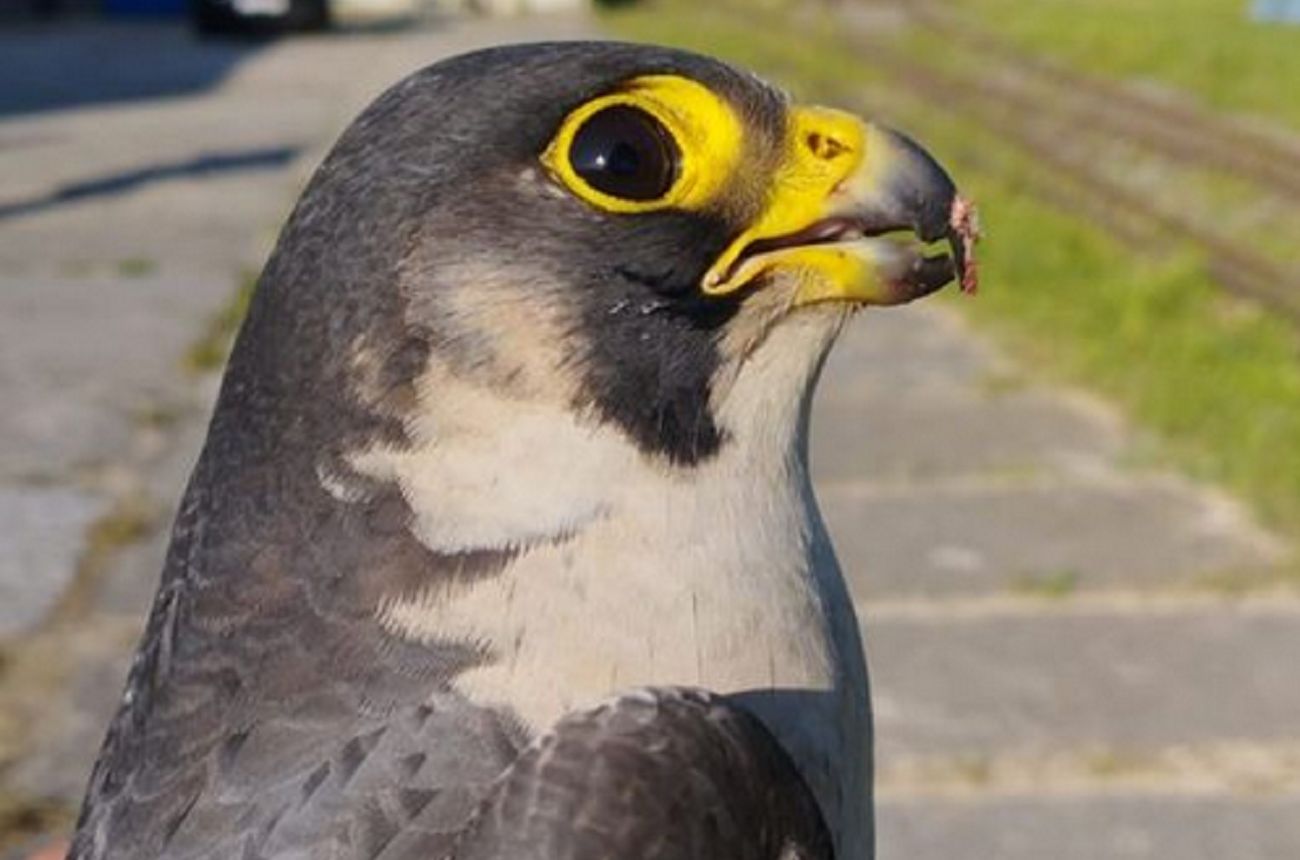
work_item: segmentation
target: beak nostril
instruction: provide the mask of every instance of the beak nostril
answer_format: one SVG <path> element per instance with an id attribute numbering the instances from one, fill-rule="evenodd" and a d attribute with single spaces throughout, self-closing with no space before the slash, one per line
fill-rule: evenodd
<path id="1" fill-rule="evenodd" d="M 832 161 L 851 148 L 836 138 L 815 131 L 808 133 L 805 137 L 805 143 L 813 155 L 821 160 Z"/>

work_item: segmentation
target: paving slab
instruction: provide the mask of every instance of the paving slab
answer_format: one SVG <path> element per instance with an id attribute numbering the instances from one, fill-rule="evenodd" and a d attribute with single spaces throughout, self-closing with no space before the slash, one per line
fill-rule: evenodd
<path id="1" fill-rule="evenodd" d="M 924 595 L 948 597 L 999 592 L 1041 579 L 1067 580 L 1077 588 L 1147 588 L 1194 583 L 1223 571 L 1269 567 L 1285 553 L 1277 541 L 1256 526 L 1246 511 L 1223 495 L 1171 475 L 1137 471 L 1127 465 L 1138 438 L 1113 413 L 1088 398 L 1032 378 L 956 317 L 950 307 L 934 305 L 868 312 L 851 322 L 828 362 L 812 418 L 812 465 L 820 499 L 842 562 L 859 594 L 873 598 Z"/>
<path id="2" fill-rule="evenodd" d="M 1091 484 L 1023 481 L 958 481 L 924 486 L 832 483 L 819 488 L 819 498 L 852 590 L 865 599 L 913 596 L 955 597 L 1034 587 L 1035 582 L 1065 580 L 1071 588 L 1145 588 L 1194 584 L 1226 571 L 1266 566 L 1277 560 L 1277 551 L 1268 538 L 1254 529 L 1240 508 L 1225 498 L 1191 489 L 1184 483 L 1169 478 L 1136 478 Z"/>
<path id="3" fill-rule="evenodd" d="M 948 800 L 931 798 L 885 799 L 880 802 L 877 817 L 880 860 L 1162 860 L 1292 860 L 1300 856 L 1300 795 L 1272 798 L 1208 798 L 1169 796 L 1122 795 L 1105 797 L 1019 798 Z"/>
<path id="4" fill-rule="evenodd" d="M 832 377 L 818 397 L 812 428 L 811 456 L 814 473 L 824 483 L 858 479 L 900 483 L 966 476 L 1027 477 L 1049 475 L 1086 477 L 1106 469 L 1123 454 L 1123 436 L 1113 421 L 1043 385 L 1005 390 L 973 385 L 949 391 L 923 387 L 914 390 L 874 380 L 871 368 L 864 368 L 861 381 Z"/>
<path id="5" fill-rule="evenodd" d="M 182 357 L 218 310 L 230 300 L 234 284 L 230 276 L 200 275 L 182 277 L 96 278 L 0 277 L 0 390 L 4 391 L 6 408 L 0 416 L 0 479 L 65 477 L 78 468 L 123 456 L 142 413 L 185 396 L 195 383 L 182 372 Z"/>
<path id="6" fill-rule="evenodd" d="M 107 507 L 104 499 L 71 488 L 53 487 L 0 487 L 0 643 L 34 629 L 54 606 L 74 577 L 85 531 Z"/>
<path id="7" fill-rule="evenodd" d="M 870 604 L 861 611 L 866 631 L 877 719 L 878 764 L 883 772 L 912 758 L 978 758 L 1099 747 L 1124 756 L 1179 745 L 1200 745 L 1247 739 L 1263 744 L 1300 741 L 1300 600 L 1280 597 L 1237 605 L 1229 603 L 1161 609 L 1158 604 L 1116 608 L 1045 604 L 1039 609 L 955 614 L 936 607 L 926 614 L 874 614 Z"/>
<path id="8" fill-rule="evenodd" d="M 135 502 L 146 518 L 141 539 L 123 547 L 105 562 L 90 591 L 94 612 L 146 618 L 159 582 L 172 527 L 182 494 L 206 438 L 207 426 L 219 388 L 220 377 L 209 373 L 192 386 L 187 399 L 177 405 L 177 422 L 165 433 L 159 433 L 149 446 L 147 456 L 140 456 L 139 481 L 132 487 Z"/>
<path id="9" fill-rule="evenodd" d="M 990 379 L 1001 379 L 1015 372 L 1015 367 L 1001 357 L 987 340 L 974 336 L 953 310 L 937 307 L 931 302 L 884 309 L 866 309 L 855 315 L 847 324 L 826 363 L 819 392 L 819 402 L 837 396 L 834 390 L 857 391 L 879 388 L 904 392 L 948 392 L 987 386 Z"/>

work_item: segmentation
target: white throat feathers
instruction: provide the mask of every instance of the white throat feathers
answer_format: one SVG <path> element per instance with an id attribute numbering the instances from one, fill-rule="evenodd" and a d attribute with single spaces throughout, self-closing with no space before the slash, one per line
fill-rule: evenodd
<path id="1" fill-rule="evenodd" d="M 433 366 L 422 384 L 415 445 L 408 450 L 375 447 L 350 454 L 350 468 L 372 479 L 395 482 L 414 513 L 413 533 L 440 554 L 491 548 L 518 552 L 501 575 L 389 598 L 380 605 L 380 622 L 404 638 L 470 643 L 488 651 L 490 660 L 457 676 L 453 686 L 472 700 L 509 709 L 533 731 L 543 731 L 569 710 L 592 706 L 618 690 L 647 685 L 685 685 L 745 696 L 745 702 L 785 743 L 832 818 L 844 800 L 864 793 L 866 726 L 865 673 L 854 615 L 813 497 L 806 462 L 808 410 L 816 376 L 846 314 L 841 307 L 808 308 L 773 326 L 714 392 L 712 408 L 727 441 L 715 456 L 686 468 L 643 453 L 620 430 L 575 413 L 561 399 L 507 397 Z"/>

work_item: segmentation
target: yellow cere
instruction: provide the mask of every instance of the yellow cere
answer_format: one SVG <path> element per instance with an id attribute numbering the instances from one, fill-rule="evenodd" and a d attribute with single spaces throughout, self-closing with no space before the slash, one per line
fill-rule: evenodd
<path id="1" fill-rule="evenodd" d="M 782 157 L 771 185 L 763 212 L 750 228 L 737 237 L 705 275 L 701 288 L 706 294 L 721 295 L 735 291 L 763 271 L 779 262 L 783 267 L 816 261 L 823 270 L 828 267 L 845 278 L 848 269 L 858 270 L 860 266 L 839 252 L 808 249 L 792 249 L 748 260 L 737 269 L 734 264 L 746 247 L 757 240 L 791 234 L 809 226 L 826 216 L 837 192 L 847 180 L 861 178 L 860 166 L 874 176 L 877 165 L 865 164 L 870 130 L 860 119 L 848 113 L 821 107 L 798 107 L 790 111 Z"/>
<path id="2" fill-rule="evenodd" d="M 852 246 L 833 244 L 792 247 L 772 254 L 746 260 L 737 269 L 722 290 L 713 290 L 711 294 L 718 295 L 737 288 L 777 265 L 794 275 L 798 285 L 794 295 L 794 306 L 801 306 L 820 302 L 850 300 L 867 303 L 883 303 L 888 299 L 886 282 L 881 277 L 876 250 L 869 245 Z"/>
<path id="3" fill-rule="evenodd" d="M 699 211 L 711 203 L 739 165 L 744 147 L 744 131 L 741 121 L 728 103 L 698 82 L 674 75 L 653 75 L 632 79 L 618 90 L 589 101 L 570 114 L 542 156 L 541 161 L 554 177 L 581 199 L 603 210 L 618 213 L 637 213 L 673 208 Z M 632 106 L 649 113 L 662 123 L 677 144 L 681 154 L 678 176 L 664 197 L 652 200 L 628 200 L 603 193 L 592 187 L 574 171 L 568 156 L 574 137 L 587 119 L 603 109 L 620 105 Z"/>

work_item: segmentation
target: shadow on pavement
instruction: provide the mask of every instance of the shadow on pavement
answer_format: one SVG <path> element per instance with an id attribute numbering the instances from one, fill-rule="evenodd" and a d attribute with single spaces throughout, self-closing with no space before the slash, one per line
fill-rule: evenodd
<path id="1" fill-rule="evenodd" d="M 0 29 L 0 117 L 116 102 L 155 99 L 194 94 L 220 83 L 239 64 L 269 43 L 264 41 L 204 41 L 195 37 L 184 23 L 147 21 L 115 22 L 76 21 Z"/>
<path id="2" fill-rule="evenodd" d="M 230 152 L 208 153 L 183 161 L 154 165 L 134 170 L 116 173 L 64 185 L 48 194 L 10 203 L 0 203 L 0 221 L 29 215 L 91 198 L 116 195 L 132 191 L 149 184 L 183 178 L 203 178 L 234 172 L 278 169 L 287 165 L 303 148 L 298 146 L 282 146 Z"/>

